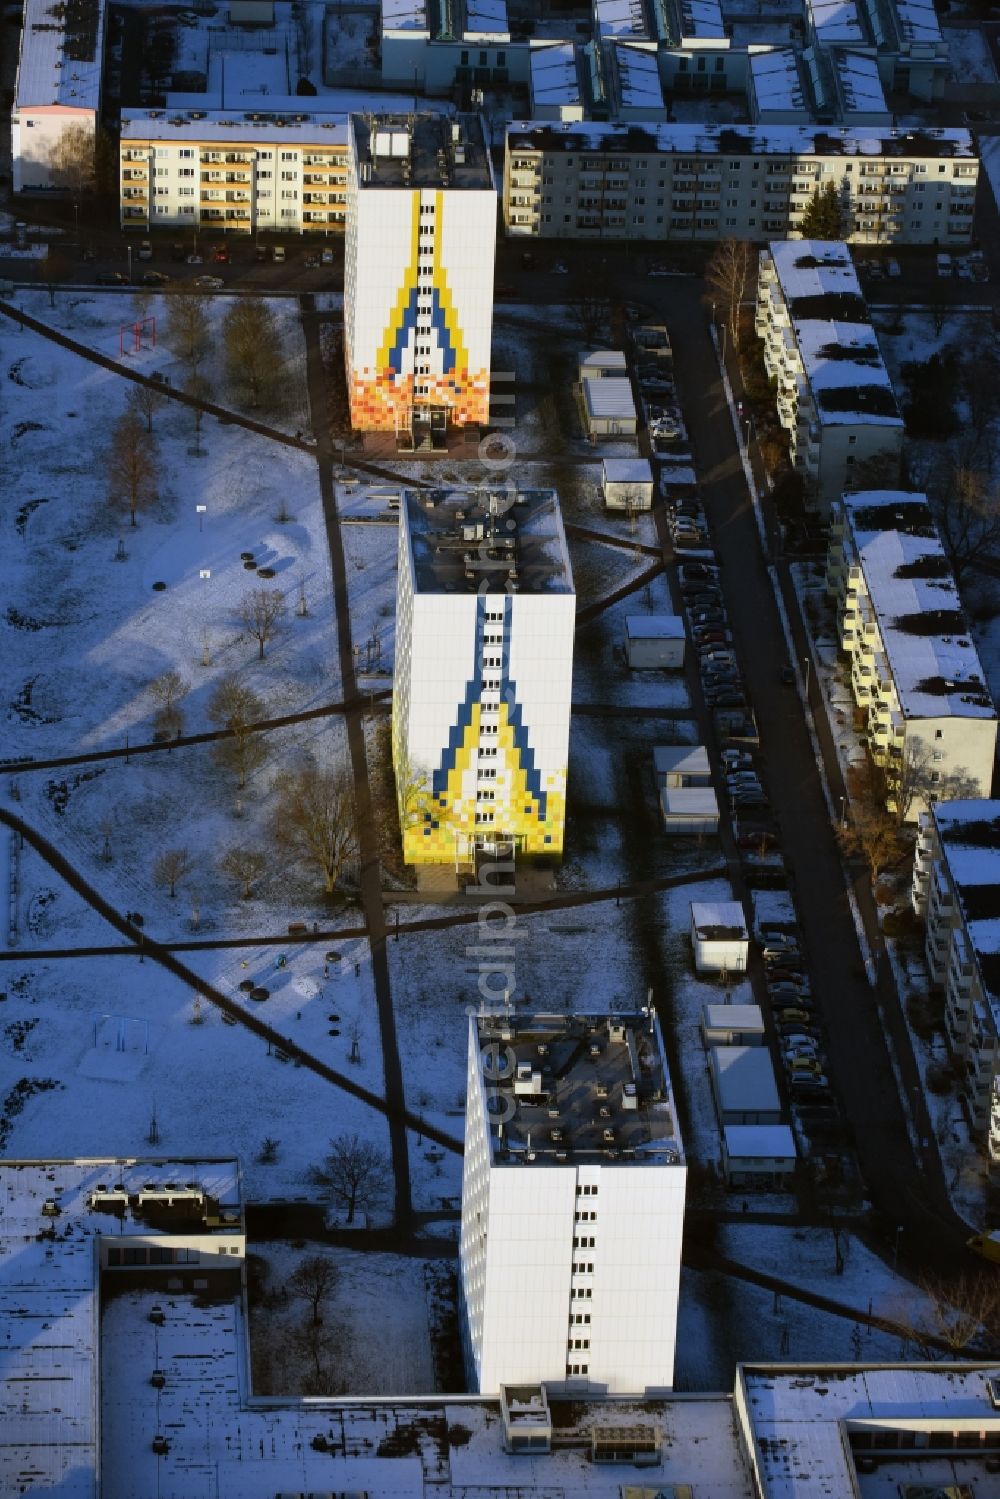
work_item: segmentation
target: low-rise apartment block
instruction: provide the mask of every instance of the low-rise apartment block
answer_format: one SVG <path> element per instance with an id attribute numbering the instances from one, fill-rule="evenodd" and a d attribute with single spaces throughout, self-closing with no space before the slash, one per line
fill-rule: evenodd
<path id="1" fill-rule="evenodd" d="M 932 984 L 945 992 L 944 1020 L 949 1049 L 959 1071 L 959 1089 L 972 1129 L 986 1139 L 992 1171 L 1000 1170 L 1000 800 L 958 800 L 934 805 L 920 817 L 914 862 L 912 896 L 914 910 L 926 923 L 925 957 Z"/>
<path id="2" fill-rule="evenodd" d="M 100 115 L 106 22 L 106 0 L 81 0 L 68 4 L 51 4 L 49 0 L 25 0 L 16 80 L 11 112 L 12 183 L 14 192 L 42 195 L 64 192 L 93 171 L 97 121 Z"/>
<path id="3" fill-rule="evenodd" d="M 904 425 L 846 243 L 825 241 L 776 241 L 760 253 L 755 328 L 764 345 L 764 358 L 769 375 L 776 380 L 778 417 L 789 435 L 791 462 L 806 484 L 806 503 L 825 511 L 846 490 L 854 488 L 867 463 L 884 458 L 897 469 Z"/>
<path id="4" fill-rule="evenodd" d="M 840 645 L 850 659 L 854 702 L 864 711 L 869 753 L 886 777 L 889 804 L 912 823 L 931 801 L 991 795 L 997 732 L 996 713 L 942 543 L 924 494 L 896 491 L 862 491 L 846 495 L 831 509 L 831 535 L 827 566 L 827 592 L 835 601 Z"/>
<path id="5" fill-rule="evenodd" d="M 672 1387 L 686 1170 L 660 1028 L 654 1012 L 618 1015 L 472 1015 L 469 1024 L 469 1056 L 460 1256 L 463 1324 L 472 1387 L 484 1393 L 537 1380 L 571 1390 L 637 1394 Z"/>
<path id="6" fill-rule="evenodd" d="M 347 190 L 347 120 L 345 116 L 309 115 L 234 118 L 219 112 L 125 111 L 122 117 L 120 141 L 120 216 L 123 229 L 171 227 L 251 234 L 262 230 L 293 232 L 340 232 L 345 224 Z"/>
<path id="7" fill-rule="evenodd" d="M 815 190 L 833 182 L 850 216 L 850 243 L 967 245 L 971 238 L 979 163 L 969 130 L 844 128 L 834 131 L 800 125 L 714 126 L 680 123 L 633 125 L 514 122 L 507 129 L 504 182 L 504 218 L 509 235 L 551 238 L 711 241 L 726 237 L 756 240 L 800 237 L 802 216 Z"/>

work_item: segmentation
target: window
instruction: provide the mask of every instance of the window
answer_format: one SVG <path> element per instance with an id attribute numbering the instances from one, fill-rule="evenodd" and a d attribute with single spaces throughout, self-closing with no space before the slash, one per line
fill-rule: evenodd
<path id="1" fill-rule="evenodd" d="M 287 182 L 294 182 L 296 179 L 296 173 L 292 171 L 281 171 L 281 180 Z"/>
<path id="2" fill-rule="evenodd" d="M 183 159 L 191 159 L 194 155 L 193 149 L 189 148 L 181 148 L 178 153 L 179 157 Z"/>
<path id="3" fill-rule="evenodd" d="M 589 1349 L 590 1343 L 590 1339 L 580 1338 L 572 1338 L 568 1340 L 568 1347 L 570 1351 L 579 1350 L 584 1350 Z"/>
<path id="4" fill-rule="evenodd" d="M 282 151 L 280 154 L 280 160 L 283 162 L 294 162 L 296 159 L 296 153 L 291 151 Z"/>
<path id="5" fill-rule="evenodd" d="M 505 66 L 506 62 L 506 54 L 504 50 L 498 50 L 496 57 L 496 65 L 499 67 Z"/>
<path id="6" fill-rule="evenodd" d="M 592 1299 L 592 1289 L 588 1287 L 584 1288 L 580 1287 L 572 1288 L 571 1295 L 571 1299 Z"/>
<path id="7" fill-rule="evenodd" d="M 935 730 L 935 739 L 939 740 L 943 739 L 943 730 L 939 728 Z"/>
<path id="8" fill-rule="evenodd" d="M 192 178 L 194 175 L 194 168 L 180 168 L 178 171 L 178 178 Z"/>
<path id="9" fill-rule="evenodd" d="M 469 50 L 462 50 L 460 56 L 460 62 L 462 66 L 467 66 L 469 63 Z"/>
<path id="10" fill-rule="evenodd" d="M 484 50 L 480 50 L 479 55 L 479 66 L 486 66 L 488 62 L 488 53 Z"/>

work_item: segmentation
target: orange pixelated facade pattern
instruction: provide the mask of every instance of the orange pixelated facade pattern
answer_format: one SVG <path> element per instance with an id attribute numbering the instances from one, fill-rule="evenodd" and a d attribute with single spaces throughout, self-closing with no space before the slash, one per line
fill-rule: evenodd
<path id="1" fill-rule="evenodd" d="M 413 374 L 397 375 L 393 373 L 353 372 L 349 369 L 347 374 L 352 426 L 360 431 L 388 431 L 409 424 L 414 405 L 448 408 L 450 421 L 458 425 L 485 425 L 489 419 L 489 373 L 486 369 L 473 373 L 462 372 L 441 376 L 421 376 L 421 385 L 426 392 L 415 398 Z"/>

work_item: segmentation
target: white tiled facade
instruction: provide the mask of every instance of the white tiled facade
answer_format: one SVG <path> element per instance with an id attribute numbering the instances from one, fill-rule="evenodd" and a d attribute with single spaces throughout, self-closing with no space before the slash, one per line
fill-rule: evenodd
<path id="1" fill-rule="evenodd" d="M 832 507 L 826 590 L 835 603 L 841 649 L 850 657 L 854 702 L 866 711 L 869 753 L 890 779 L 907 762 L 920 768 L 919 788 L 903 809 L 906 820 L 914 822 L 930 800 L 991 795 L 998 720 L 925 496 L 909 492 L 859 491 Z M 938 614 L 939 628 L 907 628 L 907 619 L 932 611 Z"/>
<path id="2" fill-rule="evenodd" d="M 620 1159 L 609 1153 L 568 1151 L 565 1163 L 541 1155 L 551 1121 L 544 1108 L 536 1110 L 538 1152 L 528 1159 L 506 1159 L 493 1134 L 497 1116 L 490 1095 L 494 1055 L 476 1016 L 470 1018 L 461 1251 L 464 1330 L 473 1386 L 483 1393 L 498 1392 L 500 1385 L 537 1381 L 570 1389 L 636 1394 L 672 1387 L 686 1175 L 678 1141 L 676 1158 Z M 650 1041 L 662 1053 L 662 1042 L 656 1022 Z M 518 1029 L 532 1028 L 532 1019 L 518 1016 Z"/>
<path id="3" fill-rule="evenodd" d="M 1000 801 L 969 800 L 937 804 L 920 817 L 914 863 L 912 896 L 915 913 L 926 922 L 925 958 L 932 984 L 945 992 L 944 1020 L 949 1049 L 960 1071 L 959 1090 L 973 1130 L 985 1139 L 992 1172 L 1000 1172 Z"/>
<path id="4" fill-rule="evenodd" d="M 755 240 L 800 237 L 801 218 L 815 189 L 832 181 L 851 203 L 850 243 L 965 245 L 971 240 L 979 162 L 968 130 L 926 130 L 918 134 L 860 128 L 824 131 L 817 127 L 736 125 L 731 127 L 660 124 L 627 128 L 608 125 L 558 126 L 529 122 L 510 124 L 506 135 L 504 217 L 509 235 L 555 238 L 710 241 L 731 237 Z"/>
<path id="5" fill-rule="evenodd" d="M 124 111 L 120 143 L 120 216 L 123 229 L 204 228 L 223 233 L 269 231 L 335 233 L 344 229 L 347 193 L 347 126 L 344 117 L 319 116 L 278 127 L 273 121 L 235 122 L 217 113 L 205 115 Z"/>
<path id="6" fill-rule="evenodd" d="M 436 117 L 419 116 L 372 125 L 352 120 L 347 232 L 345 250 L 345 354 L 352 423 L 357 430 L 409 430 L 417 411 L 439 409 L 455 425 L 485 424 L 489 419 L 493 284 L 496 230 L 496 192 L 479 121 L 471 116 L 449 123 Z"/>
<path id="7" fill-rule="evenodd" d="M 806 503 L 825 511 L 845 491 L 855 487 L 854 477 L 866 462 L 883 458 L 897 471 L 903 436 L 903 424 L 847 246 L 844 242 L 778 241 L 760 253 L 755 328 L 764 345 L 764 358 L 768 373 L 777 383 L 777 410 L 782 425 L 789 433 L 791 462 L 806 484 Z M 844 410 L 840 397 L 853 388 L 857 401 L 856 411 Z M 826 351 L 837 345 L 837 358 Z"/>
<path id="8" fill-rule="evenodd" d="M 421 782 L 410 806 L 400 806 L 405 859 L 415 864 L 438 863 L 463 867 L 474 861 L 477 847 L 511 843 L 520 852 L 560 857 L 563 847 L 575 616 L 575 602 L 560 515 L 554 495 L 539 497 L 543 525 L 549 526 L 563 579 L 558 589 L 532 592 L 530 573 L 517 580 L 517 589 L 484 593 L 421 577 L 410 532 L 424 500 L 408 493 L 401 509 L 393 712 L 393 754 L 400 796 L 407 778 Z"/>

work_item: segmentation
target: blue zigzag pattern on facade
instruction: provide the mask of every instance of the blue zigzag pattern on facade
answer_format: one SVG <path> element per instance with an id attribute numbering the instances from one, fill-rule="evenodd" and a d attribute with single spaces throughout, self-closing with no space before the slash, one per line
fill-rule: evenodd
<path id="1" fill-rule="evenodd" d="M 528 740 L 528 732 L 523 720 L 523 712 L 517 697 L 517 687 L 509 673 L 510 647 L 513 599 L 506 595 L 504 602 L 501 696 L 508 708 L 508 722 L 512 729 L 515 744 L 518 750 L 529 790 L 539 805 L 539 821 L 546 822 L 547 794 L 542 787 L 540 773 L 535 764 L 535 757 Z"/>
<path id="2" fill-rule="evenodd" d="M 464 699 L 459 708 L 456 724 L 450 729 L 448 743 L 443 753 L 440 767 L 434 771 L 432 781 L 432 795 L 441 796 L 447 789 L 448 779 L 455 767 L 457 754 L 464 741 L 465 735 L 472 721 L 472 708 L 481 700 L 482 686 L 482 652 L 486 607 L 486 599 L 478 598 L 476 606 L 476 615 L 473 675 L 467 683 Z"/>

